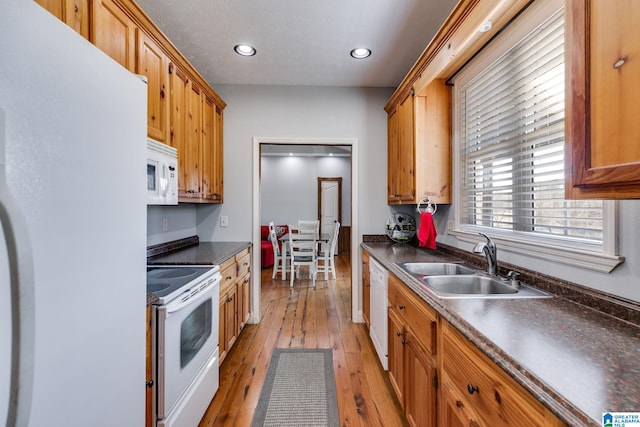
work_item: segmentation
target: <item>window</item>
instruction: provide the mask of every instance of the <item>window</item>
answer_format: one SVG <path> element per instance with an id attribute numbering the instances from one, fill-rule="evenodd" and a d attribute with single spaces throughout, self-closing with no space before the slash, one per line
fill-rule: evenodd
<path id="1" fill-rule="evenodd" d="M 454 79 L 455 145 L 458 184 L 456 222 L 458 231 L 470 233 L 484 232 L 506 241 L 524 243 L 529 254 L 535 245 L 541 254 L 558 259 L 553 248 L 608 255 L 613 248 L 607 233 L 615 216 L 608 213 L 616 211 L 601 200 L 564 200 L 564 12 L 560 3 L 553 0 L 529 9 L 478 56 Z"/>

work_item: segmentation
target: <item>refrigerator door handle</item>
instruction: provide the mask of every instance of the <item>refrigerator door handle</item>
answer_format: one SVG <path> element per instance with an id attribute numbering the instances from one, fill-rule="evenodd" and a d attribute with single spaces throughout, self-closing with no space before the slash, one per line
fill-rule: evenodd
<path id="1" fill-rule="evenodd" d="M 11 337 L 11 360 L 10 391 L 6 427 L 27 426 L 31 407 L 33 381 L 35 339 L 35 296 L 33 260 L 26 224 L 16 202 L 10 192 L 7 183 L 5 148 L 6 144 L 5 119 L 4 109 L 0 108 L 0 221 L 4 235 L 8 258 L 10 281 L 12 330 Z"/>

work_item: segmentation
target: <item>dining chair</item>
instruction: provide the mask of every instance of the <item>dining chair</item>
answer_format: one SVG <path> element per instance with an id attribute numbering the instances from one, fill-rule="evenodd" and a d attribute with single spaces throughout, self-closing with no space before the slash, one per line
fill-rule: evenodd
<path id="1" fill-rule="evenodd" d="M 336 221 L 334 227 L 333 233 L 329 241 L 320 245 L 321 249 L 317 254 L 317 273 L 324 273 L 324 279 L 327 280 L 330 272 L 332 276 L 332 279 L 336 279 L 334 256 L 337 244 L 340 226 L 340 223 Z"/>
<path id="2" fill-rule="evenodd" d="M 315 232 L 316 238 L 318 238 L 320 229 L 320 220 L 298 220 L 298 229 L 300 233 L 310 233 Z"/>
<path id="3" fill-rule="evenodd" d="M 277 277 L 277 273 L 281 273 L 282 280 L 286 280 L 286 276 L 288 269 L 287 253 L 288 249 L 287 249 L 284 244 L 281 248 L 275 229 L 274 223 L 270 222 L 268 225 L 269 229 L 269 239 L 272 244 L 274 256 L 274 263 L 273 268 L 272 279 Z"/>
<path id="4" fill-rule="evenodd" d="M 317 255 L 317 242 L 316 235 L 312 233 L 296 232 L 296 230 L 290 230 L 289 235 L 290 278 L 290 286 L 293 287 L 294 279 L 296 275 L 300 276 L 300 266 L 308 266 L 309 270 L 309 274 L 312 279 L 314 289 L 316 285 Z"/>

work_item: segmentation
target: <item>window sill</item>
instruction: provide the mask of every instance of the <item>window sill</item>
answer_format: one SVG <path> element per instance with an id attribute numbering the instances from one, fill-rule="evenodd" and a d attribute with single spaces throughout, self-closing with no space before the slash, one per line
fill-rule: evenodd
<path id="1" fill-rule="evenodd" d="M 609 273 L 624 261 L 624 257 L 600 253 L 568 247 L 554 246 L 546 245 L 534 240 L 512 235 L 501 235 L 498 233 L 493 233 L 489 235 L 499 248 L 515 253 L 535 257 L 546 260 L 605 273 Z M 458 230 L 449 230 L 448 234 L 454 236 L 459 240 L 472 243 L 476 243 L 481 240 L 476 232 L 457 229 Z"/>

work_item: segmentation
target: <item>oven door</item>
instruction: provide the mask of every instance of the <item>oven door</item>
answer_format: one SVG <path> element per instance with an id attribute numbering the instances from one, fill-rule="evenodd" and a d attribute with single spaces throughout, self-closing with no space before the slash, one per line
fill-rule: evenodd
<path id="1" fill-rule="evenodd" d="M 167 416 L 186 392 L 198 373 L 215 352 L 218 346 L 219 296 L 219 279 L 208 279 L 208 286 L 199 286 L 188 293 L 187 292 L 163 306 L 159 306 L 157 319 L 158 325 L 157 356 L 158 382 L 158 418 L 161 419 Z"/>

